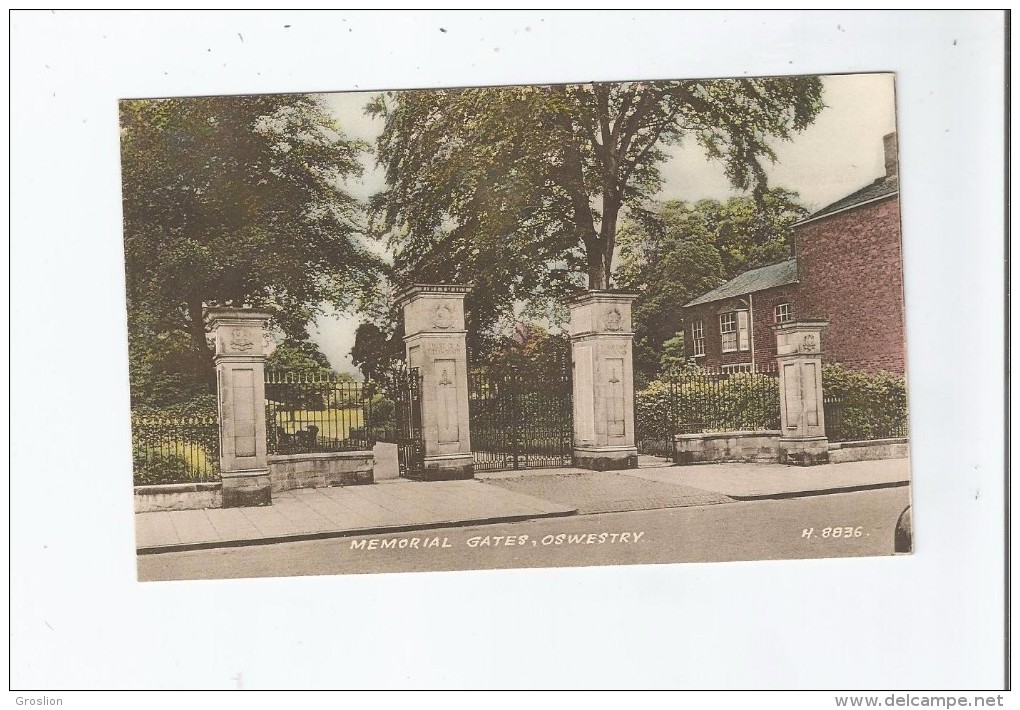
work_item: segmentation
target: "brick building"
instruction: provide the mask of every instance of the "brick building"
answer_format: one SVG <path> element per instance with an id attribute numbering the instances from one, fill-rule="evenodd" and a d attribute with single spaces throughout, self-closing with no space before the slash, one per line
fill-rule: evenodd
<path id="1" fill-rule="evenodd" d="M 827 360 L 865 371 L 885 370 L 901 376 L 905 374 L 905 337 L 899 200 L 895 133 L 884 136 L 885 175 L 861 189 L 821 209 L 794 226 L 794 258 L 744 273 L 683 306 L 687 352 L 703 366 L 732 371 L 770 368 L 774 366 L 776 324 L 793 320 L 824 319 L 830 324 L 822 339 Z"/>

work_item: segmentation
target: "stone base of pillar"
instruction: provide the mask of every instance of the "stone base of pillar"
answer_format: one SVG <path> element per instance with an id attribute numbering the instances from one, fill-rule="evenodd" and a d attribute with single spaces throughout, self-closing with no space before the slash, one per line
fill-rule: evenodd
<path id="1" fill-rule="evenodd" d="M 457 454 L 442 456 L 425 456 L 421 480 L 428 481 L 463 480 L 474 478 L 474 457 L 470 454 Z"/>
<path id="2" fill-rule="evenodd" d="M 601 471 L 633 469 L 638 467 L 638 455 L 636 447 L 599 447 L 595 448 L 573 449 L 573 463 L 575 467 L 596 471 Z"/>
<path id="3" fill-rule="evenodd" d="M 237 507 L 264 506 L 272 505 L 270 473 L 268 469 L 228 472 L 221 474 L 222 492 L 222 507 L 226 508 Z"/>
<path id="4" fill-rule="evenodd" d="M 810 438 L 779 438 L 779 463 L 790 465 L 809 466 L 829 463 L 828 437 L 812 437 Z"/>

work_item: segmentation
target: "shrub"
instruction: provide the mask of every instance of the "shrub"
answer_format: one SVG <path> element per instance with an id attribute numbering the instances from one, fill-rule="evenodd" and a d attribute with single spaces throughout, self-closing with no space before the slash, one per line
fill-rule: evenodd
<path id="1" fill-rule="evenodd" d="M 152 418 L 174 419 L 191 417 L 208 418 L 218 417 L 216 396 L 211 394 L 197 396 L 189 400 L 160 407 L 139 405 L 132 408 L 132 414 Z"/>
<path id="2" fill-rule="evenodd" d="M 658 438 L 671 436 L 677 432 L 675 424 L 677 416 L 674 412 L 674 401 L 669 383 L 659 380 L 654 380 L 645 388 L 637 393 L 635 401 L 636 408 L 635 415 L 639 430 L 638 435 L 642 438 Z"/>
<path id="3" fill-rule="evenodd" d="M 838 365 L 825 365 L 822 370 L 826 417 L 827 434 L 830 440 L 843 441 L 866 440 L 902 436 L 906 435 L 907 415 L 906 385 L 903 380 L 887 372 L 871 373 L 850 370 Z"/>
<path id="4" fill-rule="evenodd" d="M 215 395 L 203 395 L 194 399 L 160 408 L 139 406 L 132 411 L 132 433 L 134 485 L 149 485 L 190 482 L 216 479 L 219 453 L 219 437 Z"/>
<path id="5" fill-rule="evenodd" d="M 677 374 L 675 379 L 653 381 L 636 395 L 636 415 L 639 426 L 639 438 L 664 438 L 676 433 L 696 433 L 716 431 L 759 430 L 774 430 L 779 428 L 779 392 L 777 378 L 760 374 L 738 373 L 723 376 L 701 373 Z"/>
<path id="6" fill-rule="evenodd" d="M 395 402 L 381 394 L 375 394 L 371 396 L 370 405 L 370 409 L 365 423 L 369 427 L 394 427 Z"/>
<path id="7" fill-rule="evenodd" d="M 133 452 L 134 486 L 179 483 L 186 482 L 198 479 L 200 475 L 193 471 L 184 457 L 176 454 L 172 454 L 143 446 L 135 445 Z"/>

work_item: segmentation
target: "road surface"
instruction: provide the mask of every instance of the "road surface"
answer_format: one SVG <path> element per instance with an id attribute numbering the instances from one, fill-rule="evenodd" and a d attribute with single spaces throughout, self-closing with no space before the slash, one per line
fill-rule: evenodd
<path id="1" fill-rule="evenodd" d="M 898 488 L 780 500 L 764 500 L 692 507 L 585 515 L 510 523 L 264 545 L 139 555 L 138 572 L 140 581 L 308 575 L 690 562 L 892 555 L 896 520 L 909 500 L 909 487 Z"/>

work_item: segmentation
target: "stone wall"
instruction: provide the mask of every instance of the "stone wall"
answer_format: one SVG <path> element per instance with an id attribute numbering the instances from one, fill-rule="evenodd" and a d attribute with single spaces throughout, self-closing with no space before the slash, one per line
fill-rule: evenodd
<path id="1" fill-rule="evenodd" d="M 344 452 L 312 453 L 268 456 L 268 462 L 272 491 L 276 492 L 290 489 L 369 484 L 374 483 L 374 455 L 372 451 L 345 451 Z"/>
<path id="2" fill-rule="evenodd" d="M 136 513 L 155 512 L 178 510 L 187 510 L 222 507 L 221 483 L 194 483 L 139 486 L 134 487 L 134 504 Z"/>
<path id="3" fill-rule="evenodd" d="M 695 434 L 679 434 L 675 436 L 676 451 L 673 462 L 681 465 L 690 464 L 722 462 L 741 462 L 774 463 L 779 460 L 779 431 L 736 431 L 730 432 Z"/>
<path id="4" fill-rule="evenodd" d="M 845 463 L 849 462 L 903 458 L 909 458 L 909 446 L 907 438 L 894 438 L 868 441 L 829 443 L 829 459 L 831 463 Z"/>
<path id="5" fill-rule="evenodd" d="M 676 451 L 673 462 L 680 465 L 727 462 L 777 463 L 780 459 L 779 445 L 780 431 L 743 431 L 700 434 L 679 434 L 675 436 Z M 829 463 L 909 458 L 909 445 L 906 437 L 866 441 L 832 443 L 828 444 Z"/>

